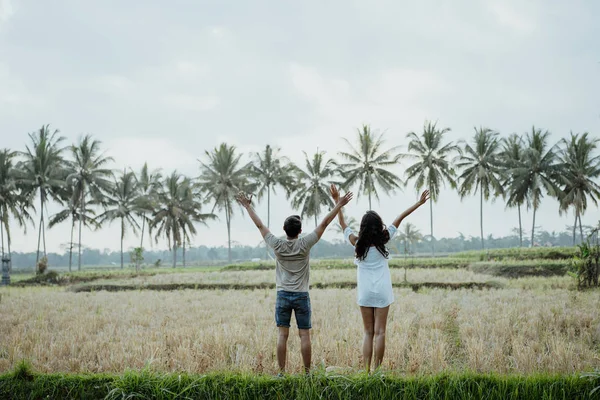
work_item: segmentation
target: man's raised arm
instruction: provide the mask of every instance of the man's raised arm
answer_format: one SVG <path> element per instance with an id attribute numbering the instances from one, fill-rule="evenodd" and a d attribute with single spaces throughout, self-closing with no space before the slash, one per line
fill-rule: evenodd
<path id="1" fill-rule="evenodd" d="M 341 197 L 337 202 L 334 208 L 326 215 L 322 221 L 315 230 L 319 240 L 328 226 L 333 220 L 337 215 L 341 208 L 345 205 L 351 200 L 353 196 L 353 192 L 348 192 L 345 196 Z"/>
<path id="2" fill-rule="evenodd" d="M 270 233 L 269 229 L 264 225 L 254 210 L 251 203 L 252 196 L 251 194 L 249 198 L 245 193 L 241 192 L 236 195 L 236 200 L 247 210 L 248 214 L 259 230 L 263 238 Z"/>

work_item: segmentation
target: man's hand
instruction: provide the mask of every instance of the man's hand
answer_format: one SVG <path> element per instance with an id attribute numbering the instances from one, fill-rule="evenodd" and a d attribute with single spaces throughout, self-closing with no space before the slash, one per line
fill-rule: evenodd
<path id="1" fill-rule="evenodd" d="M 430 198 L 430 192 L 429 190 L 425 190 L 421 195 L 420 200 L 419 198 L 418 204 L 421 205 L 425 204 Z"/>
<path id="2" fill-rule="evenodd" d="M 251 194 L 248 196 L 245 192 L 241 191 L 239 191 L 235 198 L 244 208 L 247 208 L 251 206 L 252 198 L 253 195 Z"/>
<path id="3" fill-rule="evenodd" d="M 338 202 L 340 197 L 339 192 L 337 188 L 334 184 L 331 184 L 330 187 L 330 193 L 335 203 L 337 203 Z"/>

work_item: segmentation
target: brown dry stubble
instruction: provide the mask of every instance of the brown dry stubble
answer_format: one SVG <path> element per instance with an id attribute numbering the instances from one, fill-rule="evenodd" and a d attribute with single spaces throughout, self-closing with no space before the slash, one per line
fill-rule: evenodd
<path id="1" fill-rule="evenodd" d="M 3 289 L 0 330 L 0 372 L 9 370 L 22 358 L 30 359 L 37 370 L 45 372 L 120 372 L 128 368 L 139 369 L 148 366 L 154 370 L 201 372 L 220 370 L 275 372 L 276 329 L 273 319 L 274 291 L 186 291 L 163 292 L 140 291 L 112 293 L 72 293 L 54 289 L 30 289 Z M 384 367 L 410 373 L 433 373 L 441 371 L 467 369 L 480 372 L 569 373 L 599 366 L 598 335 L 600 298 L 596 292 L 578 293 L 565 290 L 537 291 L 508 289 L 485 291 L 457 291 L 429 290 L 417 293 L 407 290 L 395 290 L 396 303 L 391 306 Z M 362 328 L 354 290 L 328 289 L 311 291 L 313 310 L 313 360 L 316 365 L 361 368 L 360 351 Z M 290 372 L 298 372 L 301 365 L 297 332 L 292 322 L 288 364 Z"/>

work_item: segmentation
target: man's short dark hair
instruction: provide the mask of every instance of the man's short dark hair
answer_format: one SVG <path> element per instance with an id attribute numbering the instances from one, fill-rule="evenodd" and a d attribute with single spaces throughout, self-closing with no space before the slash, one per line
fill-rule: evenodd
<path id="1" fill-rule="evenodd" d="M 284 223 L 284 228 L 283 228 L 286 233 L 288 237 L 293 238 L 297 237 L 301 231 L 302 226 L 301 219 L 300 215 L 294 215 L 287 217 Z"/>

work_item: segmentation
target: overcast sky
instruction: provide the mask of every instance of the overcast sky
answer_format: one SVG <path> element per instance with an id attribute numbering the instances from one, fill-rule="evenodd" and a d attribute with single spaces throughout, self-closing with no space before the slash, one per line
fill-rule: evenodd
<path id="1" fill-rule="evenodd" d="M 48 123 L 73 142 L 83 133 L 92 133 L 115 159 L 115 168 L 131 167 L 137 170 L 146 160 L 151 167 L 197 176 L 204 152 L 224 141 L 247 153 L 259 151 L 267 144 L 277 146 L 294 161 L 301 162 L 304 152 L 324 150 L 333 158 L 344 146 L 342 137 L 354 139 L 358 127 L 364 123 L 385 132 L 388 146 L 406 145 L 406 132 L 421 130 L 426 118 L 452 129 L 448 140 L 470 139 L 475 125 L 489 126 L 504 135 L 529 131 L 532 124 L 551 131 L 554 142 L 574 131 L 600 135 L 600 3 L 593 1 L 532 0 L 482 1 L 478 0 L 430 1 L 368 0 L 284 1 L 111 0 L 95 1 L 65 0 L 0 0 L 0 147 L 23 150 L 29 133 Z M 478 198 L 461 201 L 456 193 L 446 189 L 434 208 L 435 236 L 479 235 Z M 484 205 L 485 234 L 506 235 L 518 224 L 516 210 L 507 210 L 501 202 Z M 384 196 L 374 207 L 388 220 L 413 203 L 417 195 L 411 187 L 391 197 Z M 548 231 L 563 231 L 573 217 L 558 217 L 556 200 L 545 198 L 536 223 Z M 96 248 L 119 248 L 119 227 L 116 223 L 98 232 L 83 232 L 84 244 Z M 261 239 L 248 217 L 235 215 L 233 225 L 233 240 L 246 244 L 257 245 Z M 227 245 L 224 221 L 200 230 L 192 245 Z M 272 218 L 274 232 L 281 233 L 282 220 L 293 211 L 280 192 L 273 201 Z M 68 240 L 69 223 L 48 232 L 48 249 L 55 251 Z M 32 228 L 27 237 L 13 228 L 15 250 L 34 251 L 37 238 Z M 429 229 L 428 208 L 422 208 L 409 218 L 425 234 Z M 365 197 L 348 206 L 348 213 L 358 218 L 368 208 Z M 600 219 L 599 208 L 591 206 L 583 221 L 592 224 Z M 524 223 L 529 231 L 532 213 L 524 214 Z M 134 235 L 128 235 L 126 247 L 138 243 Z M 266 220 L 266 204 L 257 209 Z M 403 165 L 398 165 L 395 172 L 403 174 Z M 155 247 L 167 247 L 163 240 Z"/>

